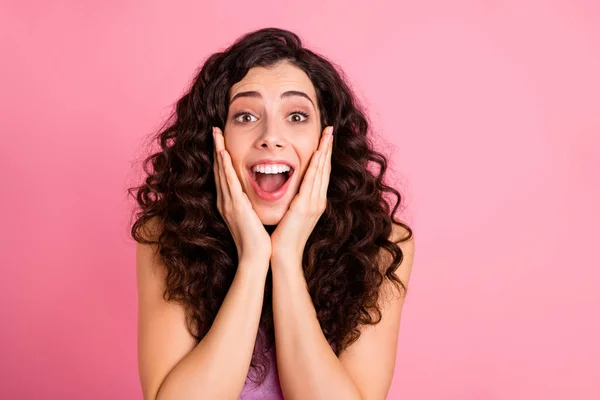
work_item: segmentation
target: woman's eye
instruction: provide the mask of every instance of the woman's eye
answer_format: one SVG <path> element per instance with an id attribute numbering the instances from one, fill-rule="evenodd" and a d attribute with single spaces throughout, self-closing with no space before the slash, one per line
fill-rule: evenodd
<path id="1" fill-rule="evenodd" d="M 246 113 L 240 113 L 242 114 L 238 114 L 235 118 L 236 121 L 243 123 L 253 122 L 256 121 L 256 116 L 255 118 L 252 114 Z M 251 119 L 254 118 L 254 120 Z"/>
<path id="2" fill-rule="evenodd" d="M 308 114 L 301 112 L 295 112 L 290 115 L 291 121 L 291 122 L 298 123 L 303 122 L 308 118 Z"/>
<path id="3" fill-rule="evenodd" d="M 244 123 L 248 123 L 257 121 L 256 117 L 249 113 L 239 113 L 234 116 L 234 118 L 237 122 Z M 292 112 L 288 118 L 289 122 L 298 123 L 302 123 L 308 118 L 308 114 L 301 112 Z"/>

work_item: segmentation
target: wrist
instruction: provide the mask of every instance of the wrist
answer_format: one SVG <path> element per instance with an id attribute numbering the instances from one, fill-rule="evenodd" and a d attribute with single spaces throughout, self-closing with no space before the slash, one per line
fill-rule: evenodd
<path id="1" fill-rule="evenodd" d="M 254 274 L 264 272 L 265 276 L 268 271 L 270 263 L 270 258 L 266 256 L 244 256 L 239 259 L 238 266 L 238 271 L 249 271 Z"/>
<path id="2" fill-rule="evenodd" d="M 301 268 L 302 262 L 302 256 L 295 254 L 291 251 L 283 251 L 279 252 L 274 252 L 270 258 L 271 266 L 286 268 L 291 268 L 294 266 Z"/>

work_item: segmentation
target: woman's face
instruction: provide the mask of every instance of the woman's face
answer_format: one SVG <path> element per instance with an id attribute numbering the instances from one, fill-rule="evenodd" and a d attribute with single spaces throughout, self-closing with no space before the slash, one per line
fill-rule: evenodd
<path id="1" fill-rule="evenodd" d="M 279 223 L 299 189 L 313 153 L 317 150 L 321 132 L 320 117 L 315 90 L 308 76 L 300 69 L 289 63 L 285 62 L 269 68 L 257 67 L 251 68 L 242 80 L 233 85 L 229 93 L 229 109 L 224 131 L 225 147 L 231 157 L 233 165 L 244 191 L 248 196 L 257 215 L 264 225 L 275 225 Z M 275 173 L 269 174 L 251 171 L 256 164 L 264 166 L 274 161 L 280 166 L 287 164 L 293 168 L 287 173 Z M 270 167 L 271 172 L 280 171 L 274 167 Z"/>

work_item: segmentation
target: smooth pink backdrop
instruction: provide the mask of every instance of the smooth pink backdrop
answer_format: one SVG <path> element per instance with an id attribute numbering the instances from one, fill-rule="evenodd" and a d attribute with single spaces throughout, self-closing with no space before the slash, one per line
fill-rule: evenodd
<path id="1" fill-rule="evenodd" d="M 406 194 L 407 216 L 416 233 L 417 252 L 399 339 L 398 359 L 389 399 L 600 399 L 599 247 L 600 199 L 600 3 L 593 1 L 486 1 L 355 2 L 321 0 L 296 2 L 159 2 L 3 1 L 0 13 L 1 39 L 0 88 L 2 219 L 0 263 L 0 399 L 141 399 L 136 360 L 136 299 L 134 242 L 128 237 L 131 204 L 124 191 L 139 175 L 132 167 L 148 134 L 158 127 L 207 55 L 225 47 L 246 31 L 268 26 L 287 28 L 300 34 L 307 45 L 341 65 L 368 108 L 376 131 L 395 147 L 392 162 L 400 188 Z"/>

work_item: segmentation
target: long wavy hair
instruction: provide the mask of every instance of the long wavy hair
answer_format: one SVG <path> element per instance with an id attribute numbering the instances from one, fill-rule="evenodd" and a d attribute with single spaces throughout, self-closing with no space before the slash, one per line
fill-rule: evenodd
<path id="1" fill-rule="evenodd" d="M 406 293 L 406 286 L 394 274 L 404 258 L 398 243 L 412 238 L 412 228 L 394 218 L 402 200 L 400 193 L 383 181 L 389 163 L 384 155 L 374 150 L 369 135 L 369 120 L 346 81 L 344 73 L 324 57 L 304 47 L 299 36 L 289 31 L 276 28 L 266 28 L 246 34 L 225 50 L 209 56 L 199 70 L 185 94 L 178 100 L 174 111 L 154 138 L 160 145 L 160 150 L 143 160 L 144 184 L 127 189 L 139 205 L 131 231 L 133 238 L 140 243 L 157 245 L 158 254 L 166 270 L 166 288 L 163 299 L 181 303 L 186 311 L 188 329 L 198 342 L 203 338 L 212 324 L 236 273 L 238 261 L 234 240 L 216 205 L 216 189 L 213 170 L 213 149 L 212 126 L 224 128 L 228 112 L 229 89 L 242 79 L 253 66 L 269 67 L 285 60 L 305 71 L 315 87 L 321 116 L 321 129 L 331 124 L 335 129 L 330 180 L 327 196 L 327 207 L 314 229 L 305 247 L 302 263 L 308 287 L 323 333 L 337 355 L 360 337 L 359 325 L 376 324 L 382 319 L 378 304 L 379 290 L 385 279 L 391 280 L 399 291 Z M 274 346 L 274 331 L 272 307 L 272 278 L 270 270 L 266 278 L 264 300 L 257 339 L 251 363 L 252 381 L 262 384 L 270 368 L 266 352 Z M 409 234 L 398 241 L 390 241 L 394 223 L 401 225 Z M 382 267 L 382 250 L 390 253 L 389 264 Z M 385 193 L 396 198 L 392 209 L 385 197 Z M 371 172 L 371 162 L 379 166 L 378 172 Z M 157 226 L 149 235 L 146 226 Z"/>

